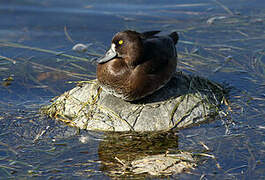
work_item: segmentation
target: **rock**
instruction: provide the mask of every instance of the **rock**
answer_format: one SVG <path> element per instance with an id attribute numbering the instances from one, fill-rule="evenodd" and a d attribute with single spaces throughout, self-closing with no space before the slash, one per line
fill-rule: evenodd
<path id="1" fill-rule="evenodd" d="M 101 90 L 96 79 L 83 83 L 59 96 L 53 103 L 42 109 L 42 112 L 51 117 L 64 121 L 70 125 L 89 130 L 100 131 L 135 131 L 139 132 L 148 131 L 166 131 L 175 128 L 184 128 L 208 121 L 212 117 L 218 115 L 220 103 L 223 97 L 223 88 L 219 85 L 201 77 L 187 75 L 181 72 L 177 72 L 168 84 L 153 94 L 141 100 L 134 102 L 127 102 L 119 98 L 113 96 Z"/>

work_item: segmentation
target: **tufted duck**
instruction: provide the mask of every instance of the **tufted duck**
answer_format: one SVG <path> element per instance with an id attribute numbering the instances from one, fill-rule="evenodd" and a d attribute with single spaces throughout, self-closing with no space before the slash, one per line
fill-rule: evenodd
<path id="1" fill-rule="evenodd" d="M 103 90 L 117 97 L 119 97 L 127 101 L 132 101 L 140 99 L 151 94 L 161 88 L 169 81 L 176 70 L 177 62 L 177 54 L 175 46 L 178 40 L 178 34 L 174 32 L 167 36 L 156 36 L 161 31 L 150 31 L 142 33 L 139 33 L 135 31 L 128 30 L 120 32 L 115 35 L 112 40 L 111 47 L 104 56 L 98 59 L 97 74 L 97 78 Z"/>

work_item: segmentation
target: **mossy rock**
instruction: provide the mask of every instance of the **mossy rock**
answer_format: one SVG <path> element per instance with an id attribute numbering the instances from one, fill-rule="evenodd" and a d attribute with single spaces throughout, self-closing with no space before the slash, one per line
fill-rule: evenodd
<path id="1" fill-rule="evenodd" d="M 128 102 L 107 93 L 100 88 L 97 80 L 92 80 L 86 83 L 78 84 L 78 86 L 68 91 L 56 98 L 52 104 L 43 108 L 43 112 L 51 117 L 64 121 L 70 125 L 89 130 L 102 131 L 135 131 L 139 132 L 150 131 L 166 131 L 175 128 L 183 128 L 206 122 L 211 118 L 218 114 L 221 101 L 223 97 L 223 88 L 219 85 L 201 77 L 187 75 L 181 72 L 177 72 L 166 86 L 153 94 L 141 100 L 134 102 Z"/>

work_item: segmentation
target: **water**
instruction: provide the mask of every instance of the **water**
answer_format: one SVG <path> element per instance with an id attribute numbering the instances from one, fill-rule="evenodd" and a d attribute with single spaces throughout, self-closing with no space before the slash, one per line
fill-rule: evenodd
<path id="1" fill-rule="evenodd" d="M 264 179 L 265 174 L 264 133 L 265 82 L 264 33 L 265 5 L 262 0 L 237 0 L 232 2 L 227 0 L 181 1 L 85 1 L 43 0 L 39 1 L 25 0 L 11 0 L 0 3 L 0 57 L 0 78 L 3 84 L 5 79 L 10 77 L 14 79 L 9 86 L 1 86 L 0 93 L 0 179 L 16 177 L 25 178 L 33 177 L 44 178 L 109 179 L 112 166 L 107 164 L 111 162 L 116 163 L 115 156 L 133 158 L 142 152 L 163 153 L 167 150 L 174 151 L 180 150 L 195 152 L 200 152 L 204 150 L 201 141 L 211 149 L 207 153 L 214 155 L 216 159 L 206 158 L 200 164 L 190 175 L 185 174 L 169 176 L 169 178 L 199 179 L 204 176 L 208 179 Z M 111 139 L 112 136 L 100 133 L 81 131 L 54 120 L 41 116 L 38 110 L 43 104 L 48 104 L 51 98 L 75 86 L 66 82 L 71 81 L 93 79 L 95 75 L 96 66 L 88 60 L 75 59 L 49 53 L 16 47 L 5 46 L 8 42 L 60 52 L 75 56 L 86 57 L 71 51 L 72 46 L 77 43 L 93 43 L 88 51 L 101 54 L 108 48 L 111 38 L 115 33 L 125 29 L 133 29 L 138 31 L 159 30 L 166 34 L 174 30 L 179 32 L 180 40 L 178 45 L 179 59 L 179 70 L 206 77 L 212 80 L 232 87 L 230 94 L 229 116 L 201 126 L 188 129 L 181 130 L 175 140 L 159 137 L 152 140 L 149 147 L 143 146 L 141 141 L 134 140 L 125 144 L 123 139 Z M 129 152 L 130 147 L 135 147 Z"/>

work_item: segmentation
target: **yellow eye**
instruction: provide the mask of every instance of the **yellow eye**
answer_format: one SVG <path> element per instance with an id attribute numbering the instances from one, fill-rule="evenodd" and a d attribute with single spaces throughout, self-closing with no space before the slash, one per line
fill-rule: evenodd
<path id="1" fill-rule="evenodd" d="M 118 42 L 120 45 L 123 44 L 123 40 L 119 40 L 119 42 Z"/>

